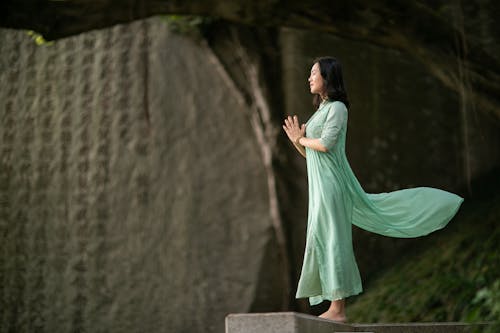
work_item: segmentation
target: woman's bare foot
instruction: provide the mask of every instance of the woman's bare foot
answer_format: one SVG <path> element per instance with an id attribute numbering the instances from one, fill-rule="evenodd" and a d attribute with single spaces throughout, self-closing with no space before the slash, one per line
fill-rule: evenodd
<path id="1" fill-rule="evenodd" d="M 345 323 L 347 320 L 345 313 L 345 301 L 346 300 L 342 299 L 340 300 L 336 300 L 332 301 L 328 310 L 319 316 L 321 318 L 330 320 L 338 322 Z"/>
<path id="2" fill-rule="evenodd" d="M 347 320 L 346 316 L 341 314 L 335 313 L 332 311 L 329 310 L 325 312 L 322 314 L 318 316 L 321 318 L 331 320 L 336 322 L 345 323 Z"/>

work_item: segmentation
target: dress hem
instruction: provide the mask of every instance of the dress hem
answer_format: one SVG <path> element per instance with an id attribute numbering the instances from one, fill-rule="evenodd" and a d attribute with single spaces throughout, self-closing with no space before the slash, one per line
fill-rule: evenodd
<path id="1" fill-rule="evenodd" d="M 317 295 L 296 295 L 296 299 L 305 298 L 309 298 L 309 301 L 310 305 L 316 305 L 321 303 L 324 301 L 334 301 L 344 299 L 349 297 L 358 295 L 363 292 L 363 288 L 361 286 L 360 288 L 355 290 L 355 291 L 343 294 L 344 293 L 340 294 L 332 292 L 331 295 L 315 294 Z"/>

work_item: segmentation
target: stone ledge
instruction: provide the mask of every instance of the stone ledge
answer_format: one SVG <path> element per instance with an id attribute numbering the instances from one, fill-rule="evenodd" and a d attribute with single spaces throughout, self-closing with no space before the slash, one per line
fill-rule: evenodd
<path id="1" fill-rule="evenodd" d="M 353 324 L 357 332 L 371 331 L 375 333 L 455 333 L 478 332 L 478 329 L 486 325 L 483 324 L 473 324 L 454 322 L 431 322 L 427 323 L 392 323 L 370 324 Z"/>
<path id="2" fill-rule="evenodd" d="M 453 322 L 439 323 L 399 323 L 355 324 L 357 323 L 347 324 L 337 323 L 306 314 L 291 312 L 278 312 L 274 313 L 229 314 L 225 319 L 226 333 L 337 333 L 346 332 L 397 333 L 461 333 L 478 331 L 486 326 L 486 324 L 470 324 Z"/>
<path id="3" fill-rule="evenodd" d="M 261 313 L 239 314 L 231 314 L 226 317 L 226 333 L 303 333 L 308 332 L 321 333 L 332 333 L 336 331 L 343 332 L 353 331 L 352 326 L 322 319 L 315 316 L 293 312 L 277 312 L 275 313 Z"/>

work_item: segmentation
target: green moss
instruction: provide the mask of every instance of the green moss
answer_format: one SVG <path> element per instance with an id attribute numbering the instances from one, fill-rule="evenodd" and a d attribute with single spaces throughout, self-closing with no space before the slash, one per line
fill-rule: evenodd
<path id="1" fill-rule="evenodd" d="M 55 43 L 52 41 L 47 41 L 44 37 L 43 35 L 32 30 L 27 30 L 26 32 L 32 39 L 37 45 L 41 45 L 48 46 L 52 45 Z"/>
<path id="2" fill-rule="evenodd" d="M 166 23 L 173 32 L 180 34 L 197 38 L 201 38 L 206 32 L 208 28 L 216 19 L 212 17 L 205 16 L 185 15 L 163 15 L 159 17 Z"/>
<path id="3" fill-rule="evenodd" d="M 443 231 L 430 242 L 423 242 L 426 247 L 417 254 L 401 261 L 389 270 L 383 273 L 369 285 L 365 293 L 356 299 L 348 308 L 350 320 L 354 322 L 400 322 L 423 321 L 496 321 L 500 316 L 500 255 L 497 247 L 500 242 L 500 230 L 497 226 L 500 215 L 500 196 L 487 202 L 473 202 L 464 204 L 461 214 Z"/>

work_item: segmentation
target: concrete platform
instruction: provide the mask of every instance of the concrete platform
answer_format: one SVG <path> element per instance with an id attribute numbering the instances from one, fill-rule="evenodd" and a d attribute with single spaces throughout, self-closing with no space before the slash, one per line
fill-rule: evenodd
<path id="1" fill-rule="evenodd" d="M 315 316 L 293 312 L 278 312 L 276 313 L 261 313 L 239 314 L 231 314 L 226 317 L 226 333 L 300 333 L 310 332 L 319 333 L 346 332 L 353 331 L 352 326 L 344 324 L 337 323 L 319 318 Z"/>
<path id="2" fill-rule="evenodd" d="M 354 324 L 356 323 L 343 324 L 319 318 L 315 316 L 293 312 L 279 312 L 275 313 L 265 313 L 233 314 L 227 315 L 225 323 L 226 329 L 226 333 L 346 333 L 350 332 L 393 333 L 454 333 L 479 332 L 487 325 L 483 324 L 470 324 L 453 322 L 441 323 L 406 323 Z"/>

